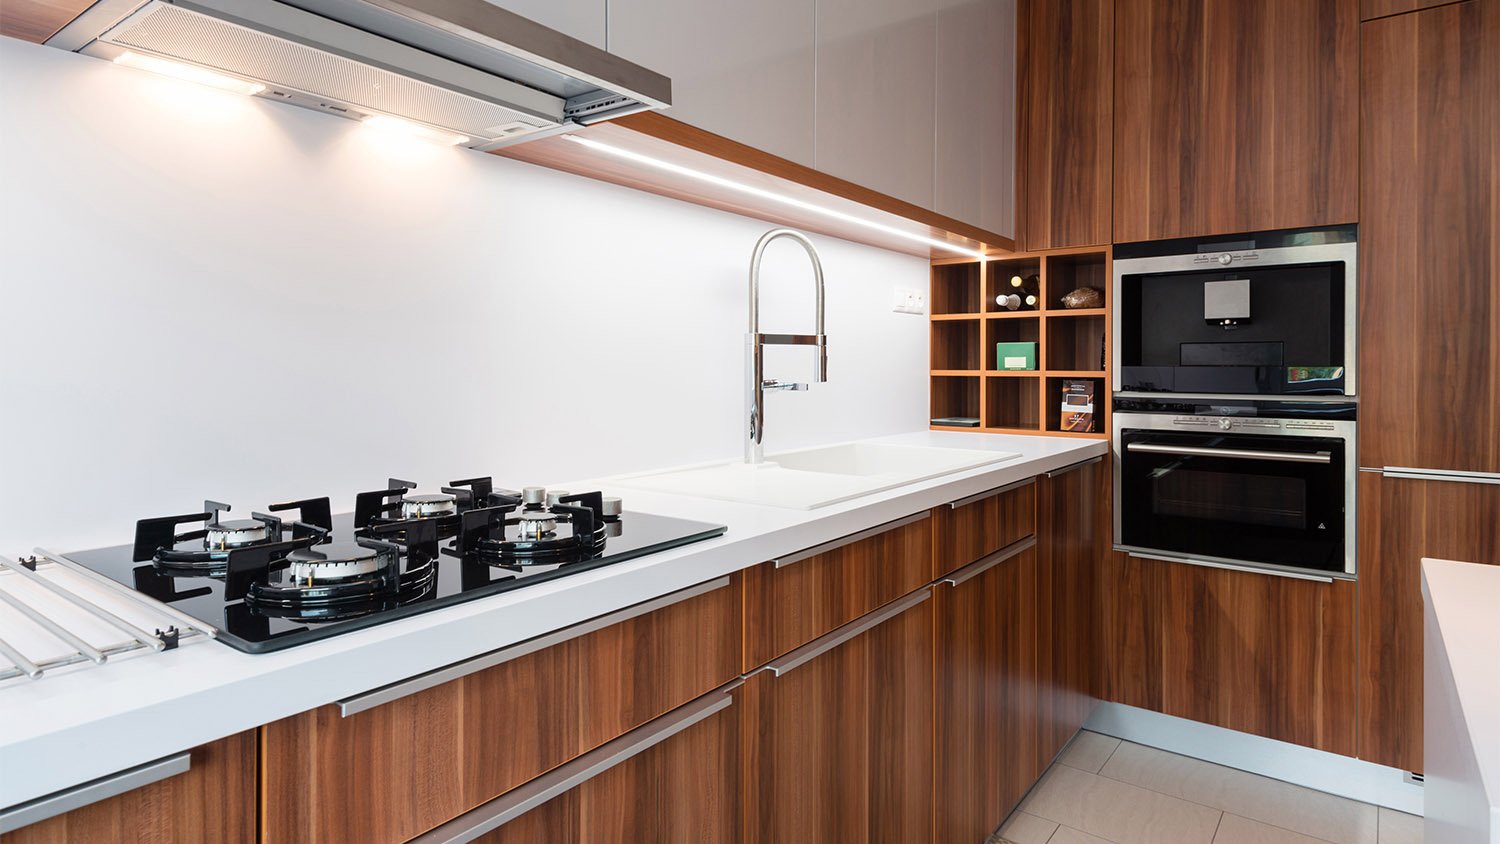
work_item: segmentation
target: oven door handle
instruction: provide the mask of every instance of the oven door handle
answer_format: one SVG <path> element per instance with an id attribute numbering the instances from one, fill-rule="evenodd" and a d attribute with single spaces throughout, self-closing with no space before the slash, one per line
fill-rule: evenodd
<path id="1" fill-rule="evenodd" d="M 1289 452 L 1185 446 L 1132 442 L 1126 445 L 1127 451 L 1187 456 L 1192 456 L 1247 460 L 1261 460 L 1285 462 L 1331 464 L 1331 453 L 1326 451 L 1310 452 Z"/>

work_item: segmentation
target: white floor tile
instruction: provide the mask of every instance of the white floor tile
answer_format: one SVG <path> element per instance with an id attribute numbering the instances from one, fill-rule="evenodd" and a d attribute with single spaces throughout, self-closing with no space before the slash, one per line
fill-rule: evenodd
<path id="1" fill-rule="evenodd" d="M 1060 755 L 1058 762 L 1093 773 L 1098 773 L 1120 744 L 1120 739 L 1088 731 L 1080 731 Z"/>
<path id="2" fill-rule="evenodd" d="M 1218 810 L 1063 765 L 1057 765 L 1050 769 L 1021 808 L 1026 812 L 1077 830 L 1103 837 L 1118 844 L 1211 844 L 1220 814 Z"/>
<path id="3" fill-rule="evenodd" d="M 999 832 L 999 839 L 1006 844 L 1047 844 L 1058 827 L 1057 823 L 1023 812 L 1015 812 Z"/>
<path id="4" fill-rule="evenodd" d="M 1379 844 L 1424 844 L 1424 821 L 1422 817 L 1396 811 L 1382 807 L 1379 811 Z"/>
<path id="5" fill-rule="evenodd" d="M 1124 741 L 1100 771 L 1101 775 L 1288 830 L 1337 844 L 1377 844 L 1378 814 L 1374 806 L 1195 759 Z"/>
<path id="6" fill-rule="evenodd" d="M 1067 827 L 1059 827 L 1047 844 L 1115 844 L 1115 842 Z"/>
<path id="7" fill-rule="evenodd" d="M 1226 813 L 1221 820 L 1218 831 L 1213 840 L 1213 844 L 1328 844 L 1323 840 L 1232 814 Z"/>

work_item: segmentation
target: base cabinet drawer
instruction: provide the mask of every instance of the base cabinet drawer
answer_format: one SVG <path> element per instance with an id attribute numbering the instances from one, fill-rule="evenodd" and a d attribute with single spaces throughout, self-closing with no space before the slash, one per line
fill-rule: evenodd
<path id="1" fill-rule="evenodd" d="M 462 665 L 434 673 L 441 678 L 454 671 L 462 676 L 408 694 L 402 684 L 370 694 L 381 703 L 366 709 L 354 698 L 343 707 L 330 705 L 262 727 L 264 838 L 267 844 L 317 842 L 403 842 L 447 822 L 599 746 L 738 677 L 741 620 L 739 594 L 727 577 L 655 602 L 658 608 L 592 630 L 588 624 L 544 638 L 550 645 L 506 659 L 509 648 L 475 661 L 504 659 L 466 674 Z"/>
<path id="2" fill-rule="evenodd" d="M 826 545 L 756 566 L 741 573 L 745 594 L 745 656 L 743 669 L 748 672 L 930 582 L 932 521 L 925 512 Z"/>
<path id="3" fill-rule="evenodd" d="M 934 510 L 934 577 L 941 577 L 1035 533 L 1036 484 L 1033 479 L 1024 481 L 954 502 Z"/>

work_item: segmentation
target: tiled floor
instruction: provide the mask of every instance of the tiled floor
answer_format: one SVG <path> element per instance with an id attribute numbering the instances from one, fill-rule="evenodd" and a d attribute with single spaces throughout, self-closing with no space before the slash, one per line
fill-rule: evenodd
<path id="1" fill-rule="evenodd" d="M 1422 844 L 1422 822 L 1420 818 L 1090 732 L 1082 732 L 1072 742 L 992 841 L 1014 844 Z"/>

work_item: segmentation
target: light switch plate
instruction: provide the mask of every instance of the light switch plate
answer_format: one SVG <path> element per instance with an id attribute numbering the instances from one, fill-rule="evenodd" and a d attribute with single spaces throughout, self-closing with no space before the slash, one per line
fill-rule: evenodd
<path id="1" fill-rule="evenodd" d="M 893 292 L 892 312 L 920 315 L 926 314 L 926 295 L 920 291 L 907 288 L 895 288 Z"/>

